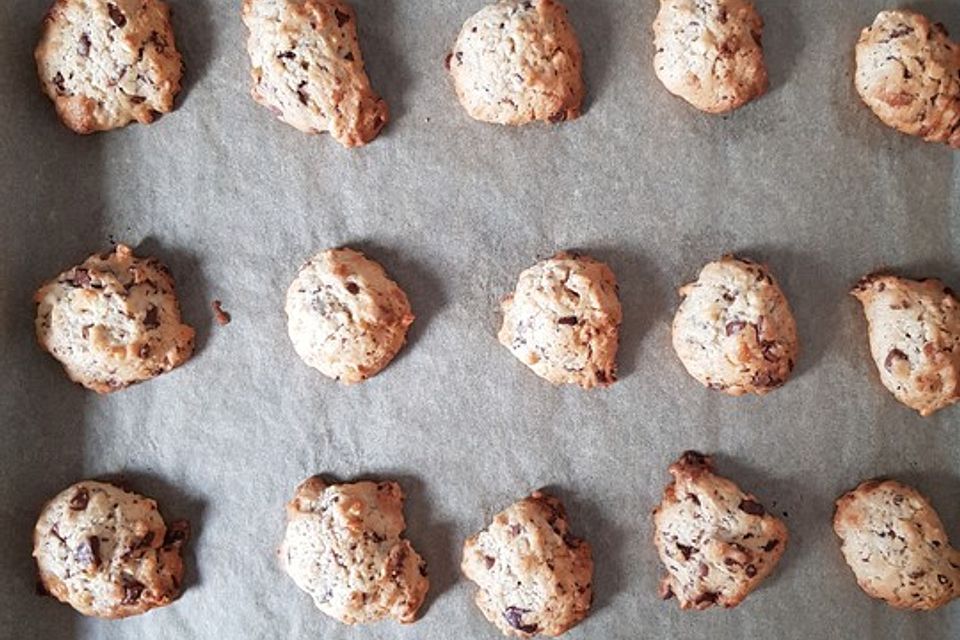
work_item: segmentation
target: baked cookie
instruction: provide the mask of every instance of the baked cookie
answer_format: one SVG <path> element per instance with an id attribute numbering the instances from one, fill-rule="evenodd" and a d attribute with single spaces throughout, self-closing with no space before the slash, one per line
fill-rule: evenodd
<path id="1" fill-rule="evenodd" d="M 769 85 L 761 43 L 763 21 L 750 0 L 661 0 L 660 10 L 653 25 L 656 51 L 654 62 L 656 74 L 667 90 L 704 112 L 723 113 L 737 108 L 765 93 Z"/>
<path id="2" fill-rule="evenodd" d="M 176 48 L 167 5 L 161 0 L 56 0 L 44 18 L 41 38 L 35 50 L 35 57 L 43 90 L 53 100 L 58 114 L 65 125 L 77 133 L 86 134 L 121 127 L 131 122 L 150 123 L 160 114 L 173 111 L 175 97 L 181 89 L 182 61 Z"/>
<path id="3" fill-rule="evenodd" d="M 884 600 L 893 607 L 918 610 L 930 610 L 941 606 L 960 595 L 960 552 L 950 546 L 946 532 L 937 514 L 927 500 L 913 488 L 891 480 L 883 481 L 869 480 L 837 500 L 833 524 L 835 532 L 841 538 L 841 549 L 847 563 L 853 571 L 861 588 L 872 597 Z"/>
<path id="4" fill-rule="evenodd" d="M 129 247 L 120 244 L 111 252 L 93 255 L 81 264 L 62 273 L 39 289 L 35 295 L 37 306 L 36 331 L 39 344 L 61 362 L 71 380 L 100 393 L 109 393 L 167 372 L 189 360 L 194 344 L 194 330 L 181 322 L 180 310 L 169 270 L 155 258 L 137 258 Z"/>
<path id="5" fill-rule="evenodd" d="M 253 98 L 276 114 L 279 119 L 301 131 L 309 133 L 329 132 L 343 147 L 355 147 L 373 141 L 389 119 L 387 103 L 371 89 L 358 41 L 356 15 L 352 8 L 342 0 L 243 0 L 243 20 L 250 32 L 247 46 L 252 66 Z"/>
<path id="6" fill-rule="evenodd" d="M 798 341 L 795 321 L 784 293 L 765 266 L 729 255 L 704 266 L 697 281 L 681 287 L 678 292 L 683 298 L 673 322 L 672 337 L 674 349 L 688 372 L 705 386 L 735 396 L 751 393 L 762 395 L 784 384 L 792 372 L 798 351 Z"/>
<path id="7" fill-rule="evenodd" d="M 900 402 L 926 416 L 960 401 L 960 302 L 951 290 L 937 279 L 912 280 L 891 275 L 873 274 L 862 279 L 850 293 L 862 303 L 867 322 L 871 353 L 883 384 Z"/>
<path id="8" fill-rule="evenodd" d="M 409 542 L 401 537 L 406 525 L 402 511 L 404 494 L 396 482 L 366 482 L 327 485 L 320 477 L 314 476 L 301 483 L 287 506 L 288 523 L 279 554 L 282 566 L 299 588 L 309 594 L 322 612 L 346 624 L 366 624 L 389 618 L 405 623 L 413 622 L 429 588 L 425 563 Z"/>
<path id="9" fill-rule="evenodd" d="M 536 635 L 559 636 L 587 617 L 592 601 L 593 560 L 590 544 L 569 532 L 565 509 L 557 498 L 536 491 L 531 496 L 516 503 L 494 516 L 492 523 L 482 531 L 467 539 L 464 545 L 461 567 L 463 574 L 478 586 L 475 601 L 487 619 L 508 636 L 530 637 Z"/>
<path id="10" fill-rule="evenodd" d="M 501 0 L 483 8 L 466 21 L 446 61 L 459 101 L 470 116 L 479 121 L 509 125 L 522 125 L 537 120 L 555 122 L 578 118 L 585 91 L 582 75 L 582 54 L 578 40 L 568 19 L 566 8 L 556 0 Z"/>
<path id="11" fill-rule="evenodd" d="M 920 137 L 927 141 L 942 142 L 960 149 L 960 46 L 950 40 L 943 24 L 932 24 L 924 15 L 908 10 L 881 11 L 871 26 L 862 31 L 855 49 L 856 63 L 855 86 L 864 102 L 884 124 L 907 134 Z"/>
<path id="12" fill-rule="evenodd" d="M 622 315 L 615 276 L 607 265 L 586 256 L 562 252 L 522 272 L 515 291 L 502 300 L 503 321 L 498 337 L 499 341 L 539 376 L 555 384 L 576 384 L 586 389 L 612 384 L 616 379 L 616 356 Z"/>
<path id="13" fill-rule="evenodd" d="M 82 481 L 66 489 L 46 504 L 35 526 L 33 555 L 37 563 L 40 584 L 46 592 L 85 615 L 106 618 L 123 618 L 168 605 L 178 597 L 182 581 L 183 567 L 180 548 L 187 538 L 190 526 L 184 521 L 176 521 L 167 528 L 153 500 L 102 482 Z"/>
<path id="14" fill-rule="evenodd" d="M 783 554 L 788 538 L 788 532 L 783 522 L 768 513 L 752 494 L 746 493 L 731 481 L 713 473 L 712 459 L 697 452 L 687 451 L 668 469 L 674 480 L 665 488 L 663 500 L 653 512 L 655 545 L 667 572 L 661 581 L 660 592 L 664 599 L 676 596 L 682 609 L 704 609 L 717 605 L 728 608 L 737 606 L 771 573 Z"/>
<path id="15" fill-rule="evenodd" d="M 287 292 L 286 311 L 288 318 L 288 332 L 297 353 L 305 363 L 331 378 L 349 384 L 363 381 L 379 372 L 394 358 L 405 342 L 407 330 L 414 320 L 406 295 L 394 281 L 390 279 L 380 265 L 354 250 L 343 248 L 323 251 L 315 256 L 302 267 Z"/>

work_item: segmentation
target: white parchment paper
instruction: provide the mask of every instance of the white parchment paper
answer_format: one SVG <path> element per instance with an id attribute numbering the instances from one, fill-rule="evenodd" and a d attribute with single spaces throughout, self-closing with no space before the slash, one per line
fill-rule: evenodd
<path id="1" fill-rule="evenodd" d="M 859 592 L 830 526 L 834 498 L 866 477 L 889 474 L 915 485 L 931 499 L 960 544 L 960 407 L 924 420 L 896 403 L 881 386 L 869 358 L 862 312 L 846 291 L 861 275 L 883 265 L 917 276 L 937 275 L 960 289 L 960 154 L 890 132 L 861 105 L 852 87 L 852 48 L 858 33 L 886 3 L 879 1 L 758 0 L 772 85 L 769 95 L 725 118 L 701 115 L 663 90 L 652 71 L 654 0 L 567 0 L 585 52 L 589 108 L 576 122 L 514 130 L 474 123 L 458 107 L 442 63 L 460 25 L 483 1 L 355 0 L 369 73 L 393 112 L 384 136 L 360 151 L 344 151 L 328 137 L 308 137 L 277 121 L 251 101 L 239 0 L 172 0 L 177 38 L 188 68 L 178 110 L 153 125 L 82 138 L 62 128 L 38 87 L 31 55 L 47 0 L 6 0 L 0 4 L 0 334 L 0 638 L 415 638 L 419 640 L 499 637 L 472 603 L 472 587 L 459 576 L 460 545 L 498 510 L 533 489 L 548 485 L 567 502 L 574 531 L 593 543 L 596 606 L 569 638 L 854 638 L 943 639 L 960 637 L 960 603 L 923 615 L 895 611 Z M 430 564 L 432 587 L 419 623 L 350 629 L 325 618 L 277 567 L 274 552 L 283 531 L 283 506 L 298 481 L 318 471 L 339 479 L 394 478 L 407 490 L 408 535 Z M 122 622 L 91 621 L 34 592 L 31 529 L 44 500 L 81 478 L 119 475 L 158 500 L 165 515 L 193 522 L 186 593 L 174 606 Z M 186 319 L 198 329 L 198 353 L 185 367 L 150 383 L 100 398 L 67 381 L 58 364 L 34 345 L 32 293 L 43 281 L 117 240 L 167 261 L 176 276 Z M 656 597 L 659 570 L 649 515 L 667 481 L 666 466 L 687 447 L 717 454 L 719 470 L 757 495 L 790 526 L 791 543 L 776 573 L 736 610 L 686 614 Z M 703 389 L 684 372 L 668 344 L 677 287 L 694 277 L 703 263 L 731 250 L 769 262 L 796 310 L 803 350 L 794 380 L 765 399 L 732 399 Z M 551 388 L 496 343 L 497 301 L 536 258 L 567 248 L 584 249 L 613 266 L 624 302 L 620 382 L 606 392 Z M 383 374 L 360 386 L 341 388 L 299 362 L 286 335 L 282 296 L 300 264 L 316 250 L 342 243 L 359 247 L 381 262 L 408 293 L 417 317 L 406 350 Z M 960 1 L 913 3 L 960 35 Z M 215 326 L 209 306 L 216 297 L 234 317 L 230 326 Z"/>

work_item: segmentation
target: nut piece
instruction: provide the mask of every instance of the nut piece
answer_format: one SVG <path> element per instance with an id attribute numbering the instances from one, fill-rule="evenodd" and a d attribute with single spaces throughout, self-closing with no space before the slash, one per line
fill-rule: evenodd
<path id="1" fill-rule="evenodd" d="M 564 507 L 557 498 L 535 491 L 531 496 L 512 505 L 495 516 L 488 527 L 465 541 L 461 566 L 463 574 L 478 586 L 475 601 L 486 618 L 508 636 L 530 637 L 536 635 L 559 636 L 587 617 L 592 600 L 593 561 L 590 544 L 570 534 Z"/>
<path id="2" fill-rule="evenodd" d="M 867 322 L 870 349 L 882 383 L 900 402 L 926 416 L 960 401 L 960 303 L 950 289 L 937 279 L 914 280 L 889 275 L 873 274 L 862 279 L 850 293 L 862 303 Z"/>
<path id="3" fill-rule="evenodd" d="M 579 42 L 569 21 L 566 8 L 556 0 L 501 0 L 482 9 L 466 21 L 446 61 L 458 98 L 470 117 L 480 121 L 509 125 L 522 125 L 536 120 L 556 123 L 578 117 L 585 91 L 582 76 L 582 56 Z"/>
<path id="4" fill-rule="evenodd" d="M 951 547 L 943 525 L 930 503 L 915 489 L 895 481 L 869 480 L 837 500 L 833 526 L 841 541 L 841 549 L 847 563 L 853 571 L 861 588 L 872 597 L 884 600 L 893 607 L 917 610 L 933 610 L 960 596 L 960 551 Z"/>
<path id="5" fill-rule="evenodd" d="M 413 623 L 429 588 L 425 564 L 407 539 L 400 537 L 405 528 L 402 490 L 396 482 L 366 482 L 327 485 L 318 475 L 301 482 L 287 508 L 288 523 L 279 554 L 282 566 L 299 588 L 309 594 L 321 611 L 345 624 L 367 624 L 390 618 L 402 623 Z"/>
<path id="6" fill-rule="evenodd" d="M 864 29 L 856 45 L 856 63 L 855 86 L 863 101 L 883 123 L 906 134 L 920 137 L 927 141 L 941 142 L 960 149 L 960 46 L 950 40 L 943 24 L 932 24 L 924 15 L 908 10 L 881 11 L 871 26 Z"/>
<path id="7" fill-rule="evenodd" d="M 687 451 L 668 469 L 675 479 L 665 488 L 663 500 L 653 513 L 655 530 L 654 542 L 667 573 L 661 581 L 661 596 L 665 599 L 676 596 L 682 609 L 704 609 L 717 605 L 728 608 L 736 606 L 771 573 L 785 550 L 788 534 L 783 522 L 768 513 L 752 494 L 743 492 L 736 484 L 713 473 L 712 458 L 694 451 Z"/>

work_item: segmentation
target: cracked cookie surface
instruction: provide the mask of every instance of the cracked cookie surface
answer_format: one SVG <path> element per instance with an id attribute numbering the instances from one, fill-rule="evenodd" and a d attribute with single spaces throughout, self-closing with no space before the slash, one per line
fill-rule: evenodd
<path id="1" fill-rule="evenodd" d="M 562 252 L 522 272 L 514 292 L 504 298 L 501 304 L 503 320 L 498 336 L 499 342 L 539 376 L 555 384 L 576 384 L 586 389 L 613 384 L 616 378 L 616 357 L 622 313 L 614 274 L 607 265 L 586 256 Z"/>
<path id="2" fill-rule="evenodd" d="M 346 624 L 367 624 L 390 618 L 402 623 L 413 623 L 429 589 L 425 563 L 409 542 L 401 536 L 405 528 L 402 490 L 396 482 L 360 482 L 349 484 L 328 484 L 315 475 L 301 483 L 287 506 L 287 527 L 279 553 L 280 563 L 299 588 L 311 596 L 316 606 L 324 613 Z"/>
<path id="3" fill-rule="evenodd" d="M 875 274 L 863 278 L 851 292 L 862 304 L 867 321 L 870 350 L 882 383 L 900 402 L 926 416 L 960 401 L 960 302 L 949 288 L 937 279 L 913 280 L 892 275 Z"/>
<path id="4" fill-rule="evenodd" d="M 737 606 L 773 571 L 784 551 L 788 538 L 787 530 L 782 521 L 768 513 L 752 494 L 746 493 L 730 480 L 714 474 L 711 457 L 689 450 L 668 468 L 674 479 L 665 489 L 663 500 L 653 513 L 655 545 L 667 574 L 661 580 L 661 598 L 676 597 L 682 609 L 705 609 L 716 605 L 728 608 Z"/>
<path id="5" fill-rule="evenodd" d="M 312 258 L 302 267 L 287 292 L 286 311 L 288 318 L 288 333 L 297 353 L 305 363 L 329 377 L 347 384 L 361 382 L 381 371 L 395 356 L 405 343 L 407 331 L 414 320 L 407 297 L 397 284 L 389 278 L 382 267 L 359 252 L 346 248 L 325 250 Z"/>
<path id="6" fill-rule="evenodd" d="M 943 25 L 933 23 L 921 14 L 903 9 L 880 12 L 871 26 L 863 29 L 855 49 L 856 65 L 855 86 L 863 101 L 883 123 L 906 134 L 920 137 L 927 141 L 946 143 L 955 148 L 960 148 L 960 45 L 951 41 Z"/>
<path id="7" fill-rule="evenodd" d="M 106 618 L 121 618 L 139 614 L 169 604 L 178 597 L 182 583 L 183 567 L 180 550 L 188 535 L 189 527 L 185 521 L 176 521 L 167 528 L 153 500 L 102 482 L 82 481 L 66 489 L 55 497 L 44 508 L 35 526 L 33 555 L 37 564 L 40 583 L 46 592 L 85 615 Z"/>
<path id="8" fill-rule="evenodd" d="M 356 15 L 353 9 L 341 0 L 243 0 L 243 20 L 249 30 L 247 46 L 252 67 L 251 74 L 253 81 L 252 96 L 257 102 L 271 110 L 281 120 L 303 132 L 312 133 L 327 132 L 344 147 L 355 147 L 373 141 L 390 118 L 386 102 L 372 90 L 359 45 Z"/>
<path id="9" fill-rule="evenodd" d="M 86 134 L 118 128 L 131 122 L 150 123 L 160 114 L 173 111 L 175 97 L 181 88 L 182 60 L 176 48 L 167 5 L 161 0 L 56 0 L 44 19 L 41 38 L 35 50 L 35 57 L 42 88 L 54 103 L 59 116 L 65 125 L 77 133 Z"/>
<path id="10" fill-rule="evenodd" d="M 837 500 L 833 523 L 835 532 L 841 540 L 841 550 L 859 585 L 868 595 L 883 600 L 894 607 L 917 610 L 929 610 L 937 608 L 960 596 L 960 551 L 951 547 L 942 522 L 930 503 L 915 489 L 895 481 L 869 480 Z"/>
<path id="11" fill-rule="evenodd" d="M 570 532 L 564 507 L 557 498 L 538 491 L 494 516 L 492 524 L 465 541 L 461 566 L 463 574 L 478 587 L 474 600 L 486 618 L 508 636 L 530 637 L 536 635 L 559 636 L 587 617 L 592 601 L 593 559 L 590 545 Z"/>
<path id="12" fill-rule="evenodd" d="M 710 113 L 724 113 L 737 108 L 765 93 L 769 85 L 761 43 L 763 20 L 749 0 L 661 0 L 660 9 L 653 26 L 656 51 L 654 62 L 656 75 L 667 89 L 700 110 Z"/>
<path id="13" fill-rule="evenodd" d="M 109 393 L 167 372 L 187 361 L 193 352 L 195 330 L 181 322 L 180 310 L 170 271 L 155 258 L 137 258 L 129 247 L 120 244 L 111 252 L 93 255 L 81 264 L 64 272 L 36 292 L 36 333 L 39 344 L 61 363 L 71 380 L 100 393 Z"/>
<path id="14" fill-rule="evenodd" d="M 579 43 L 568 18 L 567 10 L 558 0 L 501 0 L 483 8 L 465 22 L 447 60 L 447 66 L 460 102 L 471 118 L 481 121 L 509 125 L 522 125 L 534 121 L 560 122 L 578 117 L 585 91 L 582 75 L 582 55 Z"/>

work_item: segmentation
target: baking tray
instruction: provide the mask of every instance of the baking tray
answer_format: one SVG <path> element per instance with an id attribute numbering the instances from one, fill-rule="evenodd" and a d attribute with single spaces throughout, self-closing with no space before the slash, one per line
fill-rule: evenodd
<path id="1" fill-rule="evenodd" d="M 567 0 L 585 55 L 588 107 L 578 121 L 516 130 L 474 123 L 459 108 L 442 67 L 459 26 L 483 1 L 355 0 L 369 73 L 394 114 L 383 135 L 366 148 L 347 152 L 328 137 L 308 137 L 278 122 L 251 101 L 239 1 L 173 0 L 175 31 L 188 68 L 178 110 L 153 125 L 79 138 L 61 127 L 37 84 L 31 55 L 47 0 L 6 0 L 0 6 L 0 139 L 2 143 L 0 289 L 0 481 L 0 636 L 7 638 L 495 638 L 458 570 L 461 541 L 509 503 L 538 487 L 551 486 L 568 504 L 574 531 L 592 542 L 596 563 L 594 611 L 569 638 L 960 638 L 960 606 L 922 615 L 898 612 L 862 594 L 842 559 L 830 523 L 834 498 L 866 477 L 889 474 L 929 494 L 956 542 L 960 542 L 960 409 L 923 419 L 896 403 L 881 386 L 869 358 L 862 312 L 846 291 L 861 275 L 883 265 L 960 285 L 960 154 L 887 130 L 861 105 L 852 87 L 852 46 L 885 3 L 758 0 L 772 85 L 768 95 L 727 117 L 701 115 L 663 90 L 652 71 L 654 0 Z M 318 471 L 336 478 L 395 477 L 407 492 L 408 535 L 429 563 L 432 587 L 419 623 L 348 629 L 323 616 L 280 570 L 273 554 L 283 532 L 283 505 L 301 479 Z M 77 479 L 118 475 L 160 502 L 164 515 L 192 520 L 186 591 L 174 606 L 119 622 L 88 620 L 35 592 L 30 533 L 42 502 Z M 198 332 L 198 352 L 186 366 L 149 383 L 101 398 L 68 382 L 57 363 L 34 345 L 31 295 L 41 282 L 118 240 L 166 260 L 177 278 L 184 314 Z M 717 454 L 719 470 L 759 496 L 790 527 L 791 545 L 775 573 L 736 610 L 689 613 L 657 598 L 658 567 L 649 515 L 667 481 L 666 466 L 687 447 Z M 784 388 L 764 398 L 729 398 L 704 390 L 685 373 L 670 348 L 669 325 L 681 286 L 706 262 L 732 250 L 769 262 L 794 307 L 803 347 L 795 376 Z M 609 262 L 619 279 L 624 310 L 619 382 L 607 391 L 553 388 L 529 372 L 496 342 L 498 300 L 536 258 L 574 247 Z M 341 388 L 299 362 L 286 335 L 282 296 L 301 262 L 322 247 L 356 245 L 381 262 L 408 293 L 417 316 L 408 345 L 388 370 L 361 386 Z M 915 3 L 960 36 L 960 1 Z M 234 322 L 219 328 L 209 307 L 220 298 Z"/>

